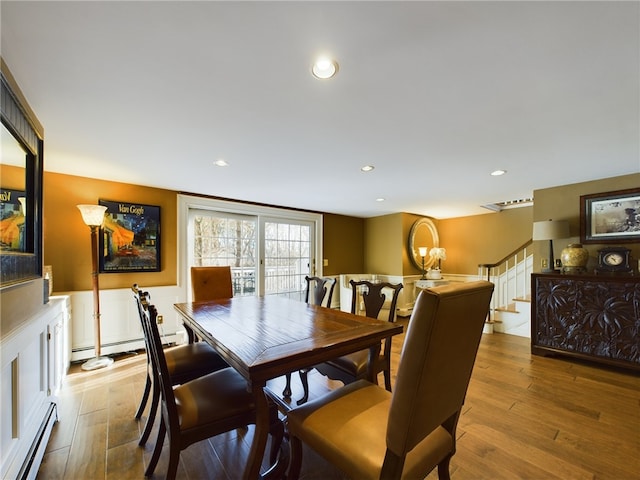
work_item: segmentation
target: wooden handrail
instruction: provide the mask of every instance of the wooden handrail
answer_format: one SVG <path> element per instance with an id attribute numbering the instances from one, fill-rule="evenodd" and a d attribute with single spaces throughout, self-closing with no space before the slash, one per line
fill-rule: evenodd
<path id="1" fill-rule="evenodd" d="M 497 262 L 492 264 L 478 264 L 478 268 L 493 268 L 498 266 L 505 262 L 508 259 L 527 247 L 533 243 L 532 238 L 522 245 L 507 255 Z"/>

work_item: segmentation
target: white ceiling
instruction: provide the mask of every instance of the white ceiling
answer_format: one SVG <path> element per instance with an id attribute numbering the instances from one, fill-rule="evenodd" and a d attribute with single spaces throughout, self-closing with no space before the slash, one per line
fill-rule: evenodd
<path id="1" fill-rule="evenodd" d="M 92 1 L 78 2 L 1 0 L 1 54 L 45 128 L 45 170 L 276 205 L 366 217 L 402 211 L 442 218 L 488 213 L 479 205 L 531 197 L 535 189 L 640 172 L 640 2 L 453 2 L 336 2 Z M 315 80 L 310 73 L 311 62 L 320 53 L 331 53 L 341 66 L 333 80 Z M 495 178 L 488 174 L 499 167 L 509 173 Z M 219 157 L 230 163 L 226 168 L 212 166 Z M 359 171 L 365 163 L 377 167 L 369 174 Z"/>

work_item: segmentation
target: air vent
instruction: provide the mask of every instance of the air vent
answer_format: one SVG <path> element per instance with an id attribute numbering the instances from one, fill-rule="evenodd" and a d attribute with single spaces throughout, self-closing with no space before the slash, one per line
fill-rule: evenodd
<path id="1" fill-rule="evenodd" d="M 533 205 L 533 198 L 523 198 L 525 199 L 512 200 L 500 202 L 492 204 L 482 205 L 482 207 L 492 211 L 497 212 L 508 209 L 524 207 Z"/>

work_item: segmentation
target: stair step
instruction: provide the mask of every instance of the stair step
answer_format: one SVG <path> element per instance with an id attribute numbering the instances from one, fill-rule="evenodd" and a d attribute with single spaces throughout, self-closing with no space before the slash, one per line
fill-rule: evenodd
<path id="1" fill-rule="evenodd" d="M 532 295 L 528 294 L 523 297 L 519 297 L 512 299 L 515 301 L 530 303 L 531 303 L 531 296 Z"/>
<path id="2" fill-rule="evenodd" d="M 495 308 L 496 311 L 505 312 L 515 313 L 519 313 L 519 311 L 517 308 L 515 303 L 512 303 L 505 306 Z"/>

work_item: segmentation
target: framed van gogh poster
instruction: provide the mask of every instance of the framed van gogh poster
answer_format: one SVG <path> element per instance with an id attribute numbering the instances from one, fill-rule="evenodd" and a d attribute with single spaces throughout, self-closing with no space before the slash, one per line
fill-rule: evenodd
<path id="1" fill-rule="evenodd" d="M 149 272 L 156 272 L 161 270 L 160 259 L 161 246 L 160 223 L 160 207 L 127 202 L 99 200 L 99 204 L 107 207 L 105 214 L 105 219 L 101 229 L 100 240 L 100 273 Z"/>
<path id="2" fill-rule="evenodd" d="M 26 252 L 25 239 L 25 203 L 26 195 L 24 191 L 10 189 L 4 188 L 0 188 L 0 250 L 4 252 Z"/>

